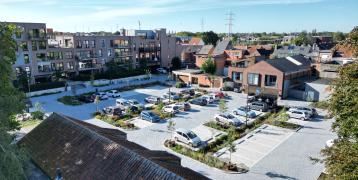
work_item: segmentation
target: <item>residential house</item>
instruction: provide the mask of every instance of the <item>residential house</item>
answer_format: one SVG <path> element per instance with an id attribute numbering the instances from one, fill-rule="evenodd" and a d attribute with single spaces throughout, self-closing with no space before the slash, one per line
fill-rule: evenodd
<path id="1" fill-rule="evenodd" d="M 151 150 L 133 142 L 127 140 L 126 133 L 116 129 L 111 129 L 103 128 L 64 115 L 53 113 L 52 115 L 23 137 L 17 144 L 26 149 L 35 164 L 52 179 L 55 179 L 57 168 L 61 170 L 63 179 L 164 179 L 209 179 L 199 173 L 182 166 L 180 158 L 165 151 Z"/>
<path id="2" fill-rule="evenodd" d="M 294 88 L 303 84 L 307 80 L 311 79 L 311 64 L 310 60 L 301 55 L 297 55 L 288 57 L 261 61 L 255 64 L 244 69 L 242 76 L 243 80 L 242 79 L 243 88 L 245 93 L 254 94 L 261 94 L 274 96 L 284 98 L 288 97 L 290 89 Z"/>

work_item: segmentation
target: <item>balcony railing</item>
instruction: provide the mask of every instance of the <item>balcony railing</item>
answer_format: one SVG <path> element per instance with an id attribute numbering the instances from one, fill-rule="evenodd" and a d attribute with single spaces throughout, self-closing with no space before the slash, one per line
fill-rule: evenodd
<path id="1" fill-rule="evenodd" d="M 77 56 L 76 54 L 75 59 L 80 61 L 85 60 L 92 60 L 96 58 L 97 58 L 99 57 L 95 55 L 85 56 Z"/>
<path id="2" fill-rule="evenodd" d="M 142 52 L 154 52 L 159 51 L 162 49 L 159 47 L 139 47 L 139 51 Z"/>

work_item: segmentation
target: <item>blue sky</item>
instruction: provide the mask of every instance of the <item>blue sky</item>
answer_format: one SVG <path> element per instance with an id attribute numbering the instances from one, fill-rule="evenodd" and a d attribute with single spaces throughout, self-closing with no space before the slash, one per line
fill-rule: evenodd
<path id="1" fill-rule="evenodd" d="M 173 31 L 201 31 L 201 21 L 203 18 L 205 31 L 212 30 L 216 32 L 227 32 L 227 28 L 225 24 L 226 14 L 230 11 L 234 12 L 233 28 L 233 32 L 289 32 L 305 30 L 310 31 L 315 28 L 319 31 L 338 31 L 349 32 L 353 27 L 358 25 L 358 0 L 0 0 L 0 21 L 43 22 L 58 31 L 97 31 L 101 30 L 114 31 L 118 28 L 134 29 L 138 28 L 138 21 L 140 21 L 142 29 L 151 29 L 163 27 Z"/>

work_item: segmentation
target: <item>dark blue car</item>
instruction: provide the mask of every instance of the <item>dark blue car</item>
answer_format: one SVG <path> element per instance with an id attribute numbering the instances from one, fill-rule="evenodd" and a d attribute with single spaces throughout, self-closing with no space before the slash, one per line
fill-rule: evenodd
<path id="1" fill-rule="evenodd" d="M 160 117 L 155 114 L 151 111 L 142 111 L 140 115 L 140 118 L 143 120 L 145 120 L 153 123 L 158 122 L 160 121 Z"/>

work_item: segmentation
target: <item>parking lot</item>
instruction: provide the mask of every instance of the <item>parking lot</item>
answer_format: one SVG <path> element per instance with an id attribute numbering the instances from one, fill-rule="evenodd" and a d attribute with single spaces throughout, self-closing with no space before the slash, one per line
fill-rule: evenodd
<path id="1" fill-rule="evenodd" d="M 324 121 L 320 120 L 312 121 L 289 120 L 299 123 L 304 123 L 304 128 L 297 132 L 287 132 L 279 131 L 270 127 L 255 133 L 255 135 L 249 138 L 243 143 L 238 144 L 237 149 L 237 153 L 232 157 L 237 162 L 242 162 L 246 164 L 251 168 L 249 172 L 245 174 L 231 174 L 211 167 L 185 156 L 172 152 L 182 158 L 182 165 L 190 168 L 214 179 L 254 179 L 270 179 L 272 175 L 267 173 L 273 173 L 284 175 L 288 177 L 292 174 L 299 179 L 309 179 L 316 178 L 317 174 L 323 169 L 322 165 L 313 165 L 308 159 L 309 155 L 318 155 L 320 148 L 324 146 L 325 141 L 333 137 L 333 134 L 329 132 L 331 121 Z M 164 120 L 159 123 L 152 123 L 135 118 L 132 122 L 141 129 L 137 130 L 126 131 L 129 140 L 153 150 L 169 150 L 163 146 L 165 139 L 170 139 L 172 135 L 167 127 L 168 123 Z M 32 102 L 42 102 L 45 112 L 57 112 L 106 128 L 117 128 L 107 123 L 93 118 L 92 114 L 96 109 L 96 105 L 93 103 L 76 106 L 67 106 L 57 101 L 57 98 L 63 96 L 65 93 L 32 98 Z M 202 106 L 192 105 L 192 110 L 178 113 L 172 120 L 176 123 L 175 128 L 183 128 L 193 130 L 204 139 L 211 139 L 206 130 L 201 130 L 200 126 L 206 122 L 213 120 L 214 115 L 219 112 L 218 104 L 214 103 L 206 106 Z M 121 98 L 130 99 L 135 99 L 144 104 L 144 98 L 151 96 L 160 96 L 168 91 L 168 88 L 163 86 L 153 86 L 147 88 L 131 90 L 132 91 L 121 92 Z M 295 164 L 296 168 L 303 168 L 305 171 L 310 171 L 312 176 L 303 177 L 287 167 L 293 167 L 282 162 L 293 157 L 281 154 L 283 150 L 294 153 L 294 158 L 305 159 Z M 240 93 L 228 92 L 230 96 L 227 100 L 228 112 L 231 112 L 235 108 L 246 105 L 246 95 Z M 103 108 L 108 106 L 112 106 L 116 103 L 114 98 L 99 102 L 99 108 Z M 312 149 L 300 152 L 300 146 L 312 146 Z M 309 131 L 309 141 L 301 132 Z M 171 91 L 177 92 L 181 89 L 171 88 Z M 221 158 L 227 158 L 225 152 Z M 307 166 L 312 169 L 307 170 Z"/>

